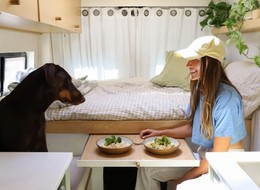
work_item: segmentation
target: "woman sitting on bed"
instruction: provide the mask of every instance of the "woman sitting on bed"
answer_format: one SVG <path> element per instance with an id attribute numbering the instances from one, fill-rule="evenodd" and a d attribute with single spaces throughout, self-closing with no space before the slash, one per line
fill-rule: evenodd
<path id="1" fill-rule="evenodd" d="M 199 145 L 198 153 L 201 159 L 199 167 L 191 168 L 140 168 L 137 173 L 136 190 L 144 190 L 142 189 L 156 190 L 160 189 L 160 182 L 164 182 L 172 179 L 178 185 L 176 189 L 213 189 L 216 185 L 209 187 L 211 185 L 207 176 L 208 168 L 208 163 L 204 156 L 206 151 L 219 152 L 225 152 L 231 149 L 236 149 L 243 150 L 242 143 L 242 139 L 246 136 L 246 132 L 242 107 L 242 100 L 241 96 L 235 87 L 231 83 L 227 77 L 221 64 L 225 56 L 225 51 L 223 43 L 217 38 L 213 36 L 204 36 L 195 40 L 188 48 L 175 52 L 175 55 L 182 57 L 188 60 L 187 66 L 190 70 L 191 90 L 191 94 L 190 103 L 187 111 L 188 115 L 188 123 L 182 126 L 165 130 L 156 130 L 148 129 L 141 131 L 140 136 L 143 138 L 165 135 L 175 138 L 181 138 L 192 137 L 192 143 Z"/>

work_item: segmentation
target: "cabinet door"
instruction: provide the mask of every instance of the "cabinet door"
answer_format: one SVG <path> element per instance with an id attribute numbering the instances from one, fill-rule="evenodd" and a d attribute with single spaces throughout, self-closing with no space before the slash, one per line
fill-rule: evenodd
<path id="1" fill-rule="evenodd" d="M 38 5 L 37 0 L 1 0 L 0 3 L 0 11 L 8 13 L 25 18 L 30 20 L 37 21 L 38 21 Z"/>
<path id="2" fill-rule="evenodd" d="M 81 0 L 39 0 L 39 12 L 40 22 L 52 25 L 76 32 L 80 32 L 81 22 L 81 18 L 80 16 L 81 12 L 80 10 Z"/>

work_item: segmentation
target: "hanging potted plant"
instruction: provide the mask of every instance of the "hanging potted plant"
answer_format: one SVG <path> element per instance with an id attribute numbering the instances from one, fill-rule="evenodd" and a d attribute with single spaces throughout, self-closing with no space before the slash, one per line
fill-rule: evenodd
<path id="1" fill-rule="evenodd" d="M 260 6 L 259 1 L 257 0 L 239 0 L 238 2 L 233 4 L 230 9 L 229 16 L 225 22 L 224 23 L 225 27 L 226 26 L 228 30 L 227 38 L 228 36 L 227 44 L 229 44 L 234 43 L 236 47 L 239 51 L 239 53 L 245 56 L 249 59 L 252 59 L 260 68 L 260 52 L 259 50 L 259 55 L 257 55 L 253 57 L 248 57 L 249 48 L 246 43 L 242 35 L 241 29 L 244 21 L 245 15 L 250 11 L 252 11 L 259 8 Z"/>
<path id="2" fill-rule="evenodd" d="M 229 15 L 229 10 L 230 12 L 231 5 L 225 2 L 220 2 L 216 4 L 212 1 L 208 4 L 208 6 L 205 11 L 205 15 L 206 17 L 202 22 L 201 20 L 200 24 L 202 28 L 202 31 L 205 26 L 215 27 L 218 28 L 224 25 L 223 23 L 225 22 Z"/>

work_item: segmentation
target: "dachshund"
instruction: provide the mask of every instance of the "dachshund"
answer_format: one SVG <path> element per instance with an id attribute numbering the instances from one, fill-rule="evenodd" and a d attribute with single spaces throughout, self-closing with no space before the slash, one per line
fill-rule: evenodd
<path id="1" fill-rule="evenodd" d="M 78 89 L 73 85 L 71 77 L 63 68 L 53 63 L 46 63 L 46 64 L 30 73 L 22 82 L 17 85 L 12 92 L 0 101 L 0 152 L 47 152 L 46 136 L 45 131 L 46 122 L 45 117 L 45 112 L 49 105 L 56 100 L 59 100 L 64 103 L 69 104 L 77 105 L 85 101 L 84 97 Z"/>

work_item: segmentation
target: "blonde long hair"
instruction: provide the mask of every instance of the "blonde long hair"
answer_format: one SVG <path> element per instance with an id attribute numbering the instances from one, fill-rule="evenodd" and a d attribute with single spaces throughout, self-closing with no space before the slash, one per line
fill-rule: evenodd
<path id="1" fill-rule="evenodd" d="M 221 82 L 225 83 L 231 86 L 237 90 L 235 86 L 231 83 L 226 74 L 221 64 L 221 62 L 216 59 L 206 56 L 201 58 L 200 76 L 199 80 L 191 81 L 190 86 L 191 91 L 190 104 L 190 110 L 189 123 L 192 124 L 196 109 L 199 103 L 202 94 L 204 97 L 202 104 L 202 107 L 200 115 L 200 119 L 201 131 L 205 138 L 210 139 L 213 134 L 213 123 L 212 114 L 218 89 Z"/>

